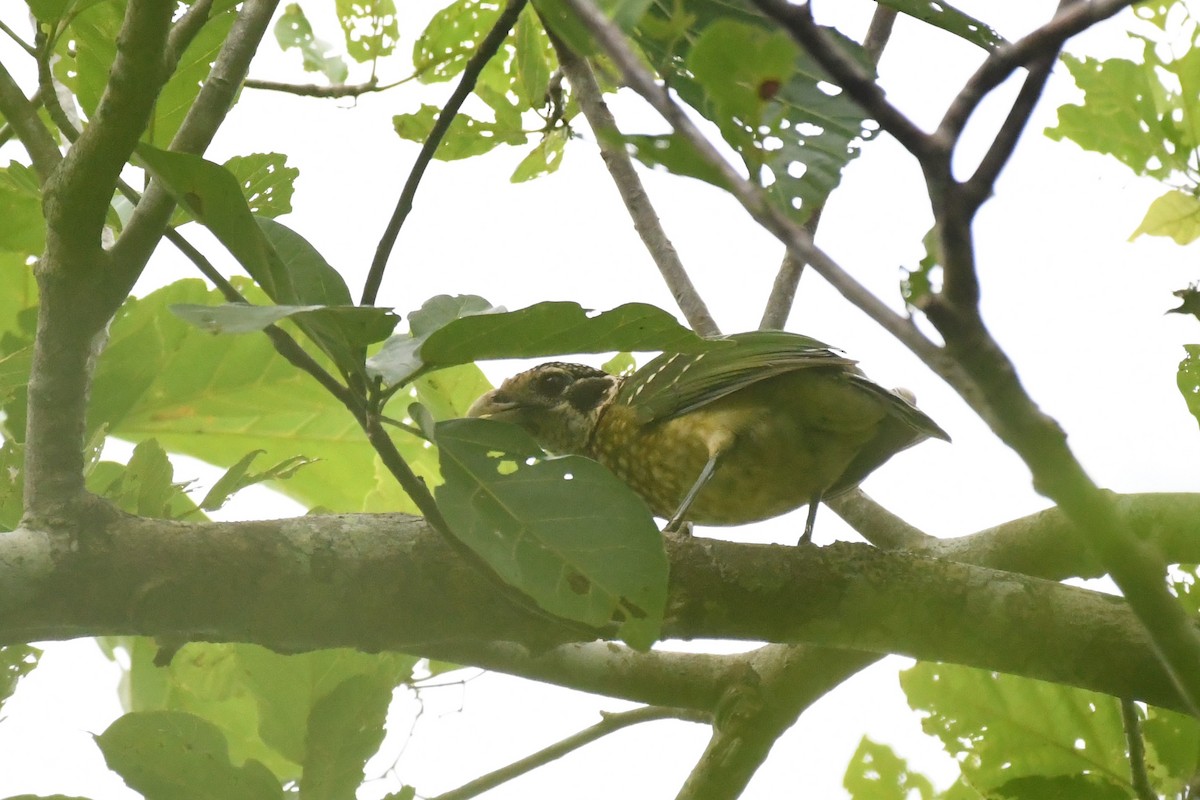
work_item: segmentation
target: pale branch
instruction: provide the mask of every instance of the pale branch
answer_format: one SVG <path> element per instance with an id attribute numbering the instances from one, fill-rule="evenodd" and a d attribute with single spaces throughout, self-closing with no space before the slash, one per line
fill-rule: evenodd
<path id="1" fill-rule="evenodd" d="M 942 541 L 922 531 L 877 503 L 860 489 L 856 489 L 823 502 L 871 544 L 885 550 L 915 550 L 925 545 Z"/>
<path id="2" fill-rule="evenodd" d="M 849 650 L 832 650 L 816 647 L 781 645 L 767 645 L 749 655 L 747 669 L 741 682 L 731 684 L 717 711 L 712 738 L 678 795 L 676 800 L 737 800 L 780 736 L 794 724 L 804 710 L 851 675 L 878 659 L 878 655 Z"/>
<path id="3" fill-rule="evenodd" d="M 176 68 L 180 59 L 187 48 L 208 21 L 212 10 L 213 0 L 196 0 L 180 17 L 173 25 L 167 41 L 167 57 L 173 71 Z"/>
<path id="4" fill-rule="evenodd" d="M 364 83 L 355 84 L 322 85 L 316 84 L 295 84 L 255 79 L 247 79 L 244 83 L 245 88 L 289 94 L 305 97 L 328 98 L 358 97 L 365 94 L 381 92 L 399 85 L 403 81 L 380 85 L 374 77 Z"/>
<path id="5" fill-rule="evenodd" d="M 170 145 L 171 151 L 200 154 L 204 152 L 231 109 L 254 56 L 278 4 L 278 0 L 245 0 L 205 81 Z M 162 236 L 174 208 L 174 201 L 164 187 L 155 181 L 150 184 L 112 249 L 115 268 L 106 287 L 109 300 L 114 306 L 124 300 Z"/>
<path id="6" fill-rule="evenodd" d="M 935 557 L 1056 580 L 1074 577 L 1091 578 L 1103 576 L 1107 571 L 1087 545 L 1087 538 L 1060 508 L 1054 507 L 972 534 L 948 539 L 932 539 L 914 550 Z M 1200 540 L 1195 535 L 1196 520 L 1200 518 L 1200 496 L 1188 493 L 1158 493 L 1123 495 L 1107 493 L 1117 514 L 1138 539 L 1161 554 L 1170 563 L 1200 563 Z"/>
<path id="7" fill-rule="evenodd" d="M 716 150 L 682 107 L 675 102 L 667 88 L 659 84 L 630 47 L 621 31 L 587 0 L 565 0 L 599 45 L 612 60 L 627 85 L 644 98 L 695 150 L 698 155 L 719 174 L 733 195 L 759 224 L 795 252 L 796 258 L 809 264 L 849 301 L 917 354 L 937 372 L 961 382 L 966 380 L 937 345 L 925 337 L 910 319 L 889 307 L 857 281 L 830 257 L 814 245 L 810 235 L 786 215 L 773 208 L 760 187 L 750 182 Z"/>
<path id="8" fill-rule="evenodd" d="M 36 105 L 29 100 L 4 66 L 0 63 L 0 114 L 28 152 L 34 169 L 43 184 L 47 181 L 62 160 L 62 156 L 52 135 L 38 117 Z"/>
<path id="9" fill-rule="evenodd" d="M 1131 785 L 1138 800 L 1158 800 L 1159 795 L 1155 792 L 1150 782 L 1145 761 L 1146 754 L 1138 708 L 1134 701 L 1127 699 L 1121 699 L 1120 704 L 1127 751 L 1130 765 Z"/>
<path id="10" fill-rule="evenodd" d="M 563 71 L 574 90 L 574 95 L 596 138 L 602 159 L 638 233 L 690 327 L 702 336 L 716 336 L 721 332 L 682 263 L 649 198 L 625 147 L 615 119 L 605 103 L 599 85 L 589 64 L 551 32 L 551 40 Z"/>
<path id="11" fill-rule="evenodd" d="M 796 256 L 794 251 L 790 248 L 786 250 L 768 296 L 759 325 L 759 330 L 779 330 L 785 327 L 794 305 L 796 292 L 806 264 Z M 816 209 L 805 223 L 804 228 L 810 237 L 814 237 L 823 212 L 823 206 Z"/>
<path id="12" fill-rule="evenodd" d="M 919 159 L 927 158 L 931 148 L 930 136 L 887 100 L 885 93 L 875 80 L 873 75 L 846 53 L 815 23 L 809 2 L 794 5 L 784 0 L 751 0 L 756 7 L 786 30 L 798 44 L 816 60 L 848 94 L 874 118 L 882 130 L 892 135 L 902 146 Z"/>
<path id="13" fill-rule="evenodd" d="M 62 278 L 82 279 L 86 274 L 96 283 L 103 263 L 101 237 L 116 181 L 145 129 L 160 90 L 170 73 L 163 55 L 170 26 L 172 6 L 155 0 L 131 0 L 127 7 L 107 85 L 91 121 L 67 153 L 62 164 L 47 183 L 43 194 L 47 229 L 58 233 L 47 241 L 47 258 Z M 95 330 L 108 318 L 95 299 L 85 302 L 90 318 L 72 320 Z M 82 285 L 74 289 L 86 292 Z"/>
<path id="14" fill-rule="evenodd" d="M 672 719 L 701 723 L 710 723 L 709 715 L 694 711 L 648 706 L 615 713 L 602 713 L 602 720 L 594 725 L 526 757 L 469 782 L 456 789 L 434 796 L 429 800 L 468 800 L 502 784 L 528 773 L 606 736 L 631 726 L 648 722 Z"/>
<path id="15" fill-rule="evenodd" d="M 741 655 L 686 653 L 657 650 L 638 652 L 624 645 L 605 641 L 565 644 L 542 651 L 535 651 L 516 643 L 496 641 L 460 641 L 455 643 L 427 646 L 425 654 L 431 657 L 597 694 L 612 696 L 635 702 L 698 710 L 715 709 L 726 685 L 745 669 L 745 657 Z"/>
<path id="16" fill-rule="evenodd" d="M 873 13 L 866 35 L 862 44 L 864 50 L 871 63 L 878 65 L 880 61 L 884 50 L 890 38 L 898 12 L 892 8 L 879 3 Z"/>
<path id="17" fill-rule="evenodd" d="M 376 249 L 365 283 L 360 303 L 365 306 L 375 304 L 387 264 L 400 231 L 412 209 L 415 196 L 425 171 L 462 105 L 473 90 L 476 82 L 484 67 L 499 50 L 528 0 L 508 0 L 493 26 L 479 43 L 465 66 L 455 89 L 441 110 L 415 161 Z"/>
<path id="18" fill-rule="evenodd" d="M 196 640 L 254 642 L 286 652 L 342 646 L 423 654 L 467 641 L 510 641 L 540 653 L 563 643 L 592 640 L 594 634 L 515 605 L 421 520 L 399 515 L 335 515 L 242 523 L 173 523 L 132 517 L 97 506 L 87 516 L 46 531 L 23 527 L 0 538 L 0 643 L 61 639 L 88 635 L 133 634 Z M 1059 682 L 1177 709 L 1186 706 L 1150 646 L 1144 629 L 1120 598 L 1020 575 L 851 544 L 806 548 L 753 545 L 694 538 L 666 541 L 672 571 L 664 638 L 705 638 L 809 644 L 962 664 Z"/>
<path id="19" fill-rule="evenodd" d="M 1019 67 L 1037 62 L 1043 56 L 1057 52 L 1066 40 L 1134 4 L 1135 0 L 1087 0 L 1087 2 L 1074 2 L 1059 10 L 1051 21 L 1015 42 L 1003 45 L 994 50 L 968 81 L 949 106 L 934 135 L 940 147 L 948 152 L 961 134 L 968 120 L 983 99 Z"/>

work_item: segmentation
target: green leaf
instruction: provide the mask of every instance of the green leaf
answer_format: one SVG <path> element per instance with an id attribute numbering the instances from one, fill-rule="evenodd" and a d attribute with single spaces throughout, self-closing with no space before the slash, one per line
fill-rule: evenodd
<path id="1" fill-rule="evenodd" d="M 340 56 L 333 54 L 331 45 L 315 37 L 311 26 L 299 4 L 291 3 L 286 6 L 284 12 L 277 21 L 274 30 L 276 40 L 282 50 L 297 49 L 301 52 L 304 71 L 322 73 L 331 84 L 343 84 L 348 76 L 348 67 Z"/>
<path id="2" fill-rule="evenodd" d="M 300 453 L 320 461 L 273 487 L 309 506 L 324 506 L 336 512 L 384 510 L 377 506 L 367 509 L 367 498 L 379 490 L 375 455 L 348 411 L 313 379 L 276 354 L 266 336 L 213 337 L 175 317 L 167 311 L 169 305 L 219 303 L 221 296 L 196 279 L 173 284 L 142 299 L 127 301 L 111 326 L 109 343 L 98 362 L 89 410 L 89 436 L 106 424 L 111 435 L 134 442 L 154 437 L 170 452 L 185 453 L 222 468 L 231 467 L 249 451 L 262 448 L 276 461 Z M 422 475 L 436 475 L 436 456 L 411 437 L 397 437 L 396 444 Z M 392 505 L 387 510 L 415 510 L 391 480 L 384 500 Z M 261 291 L 243 279 L 236 279 L 237 287 L 253 302 L 265 301 Z"/>
<path id="3" fill-rule="evenodd" d="M 551 62 L 550 43 L 533 7 L 527 5 L 521 12 L 514 28 L 513 37 L 515 46 L 514 63 L 517 79 L 516 86 L 520 91 L 520 95 L 527 106 L 539 108 L 544 102 L 551 74 Z"/>
<path id="4" fill-rule="evenodd" d="M 431 333 L 460 317 L 478 314 L 496 313 L 504 310 L 493 307 L 485 298 L 474 295 L 440 295 L 427 300 L 420 309 L 409 314 L 410 333 L 396 335 L 387 340 L 376 354 L 367 360 L 369 374 L 380 376 L 389 384 L 396 385 L 409 380 L 421 370 L 424 365 L 419 354 L 421 346 Z"/>
<path id="5" fill-rule="evenodd" d="M 261 472 L 250 474 L 249 469 L 253 461 L 265 451 L 255 450 L 250 452 L 231 467 L 214 483 L 199 505 L 203 511 L 215 511 L 222 507 L 232 495 L 244 488 L 269 480 L 279 480 L 289 478 L 298 470 L 315 461 L 301 456 L 294 456 L 284 460 Z"/>
<path id="6" fill-rule="evenodd" d="M 7 251 L 24 256 L 40 255 L 45 247 L 45 224 L 42 212 L 42 198 L 37 178 L 27 166 L 11 160 L 7 167 L 0 171 L 0 251 Z"/>
<path id="7" fill-rule="evenodd" d="M 392 53 L 399 39 L 399 29 L 396 14 L 396 8 L 393 0 L 336 0 L 336 10 L 344 32 L 348 56 L 360 63 L 371 61 Z"/>
<path id="8" fill-rule="evenodd" d="M 855 800 L 911 800 L 915 797 L 921 800 L 932 800 L 934 794 L 932 782 L 924 775 L 911 771 L 906 761 L 897 755 L 888 745 L 875 742 L 864 736 L 847 767 L 842 784 Z"/>
<path id="9" fill-rule="evenodd" d="M 230 762 L 227 744 L 219 730 L 209 722 L 188 713 L 166 711 L 126 713 L 95 739 L 109 767 L 122 776 L 129 786 L 149 800 L 206 800 L 217 797 L 227 800 L 263 800 L 283 797 L 283 791 L 275 777 L 260 762 L 250 760 L 238 768 Z"/>
<path id="10" fill-rule="evenodd" d="M 299 175 L 299 169 L 287 166 L 287 155 L 279 153 L 257 153 L 246 156 L 234 156 L 224 163 L 225 168 L 237 179 L 252 214 L 258 217 L 272 218 L 292 212 L 291 200 L 294 188 L 294 182 Z"/>
<path id="11" fill-rule="evenodd" d="M 480 120 L 460 112 L 455 117 L 434 155 L 440 160 L 449 161 L 477 156 L 488 152 L 501 144 L 520 145 L 528 140 L 519 118 L 512 124 Z M 428 138 L 441 111 L 437 106 L 423 104 L 418 112 L 395 115 L 393 119 L 393 128 L 401 138 L 422 143 Z"/>
<path id="12" fill-rule="evenodd" d="M 0 646 L 0 709 L 2 709 L 5 701 L 13 695 L 20 680 L 31 672 L 37 666 L 43 650 L 24 644 Z"/>
<path id="13" fill-rule="evenodd" d="M 9 438 L 0 443 L 0 531 L 5 532 L 12 531 L 18 526 L 23 514 L 23 446 Z"/>
<path id="14" fill-rule="evenodd" d="M 1167 797 L 1183 796 L 1186 787 L 1190 785 L 1200 765 L 1200 723 L 1195 718 L 1148 705 L 1146 718 L 1142 721 L 1142 734 L 1148 750 L 1147 766 L 1152 784 L 1159 793 Z"/>
<path id="15" fill-rule="evenodd" d="M 304 238 L 280 223 L 264 218 L 255 218 L 250 212 L 237 181 L 227 169 L 197 156 L 162 151 L 142 144 L 137 151 L 153 173 L 190 212 L 214 234 L 272 299 L 280 305 L 353 305 L 349 290 L 340 276 Z M 377 319 L 364 325 L 358 317 L 324 313 L 297 321 L 300 328 L 331 357 L 343 373 L 354 374 L 362 371 L 365 354 L 360 341 L 388 324 L 385 310 Z"/>
<path id="16" fill-rule="evenodd" d="M 949 754 L 959 762 L 965 778 L 977 789 L 986 794 L 1018 778 L 1089 775 L 1102 782 L 1128 787 L 1129 773 L 1121 715 L 1116 698 L 1065 686 L 952 665 L 921 663 L 901 673 L 901 685 L 912 708 L 925 716 L 921 723 L 926 732 L 939 738 Z"/>
<path id="17" fill-rule="evenodd" d="M 571 353 L 599 353 L 613 351 L 646 351 L 701 352 L 721 343 L 701 338 L 683 326 L 668 312 L 646 304 L 631 303 L 600 313 L 590 312 L 573 302 L 544 302 L 516 311 L 463 317 L 450 323 L 431 334 L 420 350 L 421 359 L 433 369 L 483 359 L 510 358 L 528 358 Z"/>
<path id="18" fill-rule="evenodd" d="M 22 253 L 0 252 L 0 353 L 7 356 L 24 344 L 31 344 L 36 327 L 36 308 L 38 301 L 38 293 L 35 276 L 27 255 Z M 22 345 L 13 345 L 19 339 Z"/>
<path id="19" fill-rule="evenodd" d="M 126 4 L 123 0 L 81 4 L 65 17 L 70 22 L 55 40 L 55 56 L 52 62 L 55 77 L 73 92 L 85 115 L 93 116 L 105 89 L 114 59 Z M 237 13 L 233 3 L 218 3 L 205 24 L 191 41 L 156 101 L 154 111 L 142 140 L 150 144 L 165 146 L 171 141 L 194 102 L 201 86 L 208 78 L 212 64 L 227 37 Z"/>
<path id="20" fill-rule="evenodd" d="M 651 167 L 661 167 L 674 174 L 701 180 L 722 189 L 728 189 L 730 185 L 722 175 L 719 170 L 704 160 L 689 141 L 675 133 L 654 135 L 631 134 L 622 137 L 625 144 L 630 148 L 631 154 L 645 165 Z"/>
<path id="21" fill-rule="evenodd" d="M 1200 88 L 1196 75 L 1200 75 L 1200 48 L 1193 46 L 1185 49 L 1177 59 L 1163 59 L 1162 52 L 1178 52 L 1175 46 L 1158 48 L 1153 40 L 1143 39 L 1143 59 L 1139 62 L 1118 58 L 1101 60 L 1063 55 L 1063 60 L 1084 95 L 1083 105 L 1062 105 L 1058 110 L 1058 125 L 1045 131 L 1046 135 L 1055 140 L 1069 139 L 1085 149 L 1115 157 L 1137 174 L 1166 180 L 1177 174 L 1191 175 L 1189 160 L 1200 143 L 1200 105 L 1195 99 Z"/>
<path id="22" fill-rule="evenodd" d="M 414 44 L 412 62 L 420 80 L 426 83 L 447 81 L 460 73 L 484 36 L 495 24 L 501 9 L 500 4 L 491 0 L 455 0 L 435 14 Z"/>
<path id="23" fill-rule="evenodd" d="M 346 306 L 331 307 L 318 305 L 296 306 L 283 305 L 259 306 L 240 303 L 230 303 L 213 306 L 179 304 L 171 307 L 170 312 L 210 334 L 241 334 L 260 331 L 286 318 L 293 318 L 315 329 L 319 326 L 338 329 L 348 347 L 362 347 L 387 338 L 398 320 L 390 310 L 376 307 Z"/>
<path id="24" fill-rule="evenodd" d="M 999 800 L 1131 800 L 1130 788 L 1121 786 L 1101 776 L 1086 774 L 1065 776 L 1048 776 L 1035 775 L 1020 777 L 1007 782 L 990 791 L 987 797 Z"/>
<path id="25" fill-rule="evenodd" d="M 645 502 L 599 463 L 579 456 L 547 459 L 528 434 L 516 426 L 484 420 L 466 419 L 438 423 L 437 436 L 444 484 L 436 488 L 437 503 L 456 536 L 488 563 L 501 578 L 521 590 L 552 614 L 596 627 L 617 623 L 619 635 L 634 648 L 646 649 L 658 638 L 665 609 L 668 567 L 662 541 Z"/>
<path id="26" fill-rule="evenodd" d="M 137 444 L 127 465 L 122 465 L 111 462 L 99 462 L 87 476 L 87 486 L 90 491 L 108 499 L 126 512 L 140 516 L 159 519 L 175 519 L 193 516 L 197 511 L 196 505 L 184 492 L 185 485 L 173 481 L 173 468 L 165 451 L 155 439 L 149 438 Z"/>
<path id="27" fill-rule="evenodd" d="M 1200 345 L 1193 344 L 1184 346 L 1186 355 L 1179 365 L 1177 375 L 1177 385 L 1190 413 L 1200 422 Z"/>
<path id="28" fill-rule="evenodd" d="M 985 23 L 939 0 L 876 0 L 879 4 L 888 7 L 954 34 L 965 40 L 988 50 L 993 50 L 1007 42 L 997 31 Z"/>
<path id="29" fill-rule="evenodd" d="M 820 67 L 794 45 L 789 36 L 751 7 L 734 0 L 696 0 L 685 5 L 653 4 L 635 35 L 636 41 L 682 99 L 716 124 L 723 137 L 742 159 L 749 179 L 762 185 L 775 205 L 801 221 L 807 218 L 839 183 L 842 169 L 858 152 L 858 141 L 872 137 L 860 108 L 832 83 Z M 668 140 L 666 147 L 651 138 L 637 152 L 652 166 L 661 166 L 707 180 L 721 187 L 721 178 L 711 168 L 694 166 L 695 158 L 681 143 Z M 852 58 L 870 69 L 860 47 L 830 28 L 829 35 Z"/>
<path id="30" fill-rule="evenodd" d="M 313 705 L 307 720 L 306 747 L 303 775 L 299 783 L 300 794 L 308 800 L 352 798 L 363 780 L 365 762 L 377 752 L 384 738 L 384 725 L 392 696 L 394 684 L 374 676 L 355 675 L 348 678 L 318 699 Z"/>
<path id="31" fill-rule="evenodd" d="M 547 132 L 539 143 L 520 163 L 510 178 L 513 183 L 528 181 L 556 171 L 561 163 L 564 146 L 569 136 L 568 128 L 557 127 Z"/>
<path id="32" fill-rule="evenodd" d="M 1180 245 L 1186 245 L 1200 238 L 1200 199 L 1190 193 L 1176 190 L 1172 190 L 1153 201 L 1149 207 L 1143 220 L 1129 238 L 1130 242 L 1143 234 L 1170 238 Z"/>

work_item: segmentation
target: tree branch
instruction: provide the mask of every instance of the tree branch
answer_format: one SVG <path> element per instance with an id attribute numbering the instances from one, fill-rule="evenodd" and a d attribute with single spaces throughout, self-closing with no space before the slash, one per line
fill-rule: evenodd
<path id="1" fill-rule="evenodd" d="M 305 97 L 329 98 L 357 97 L 366 94 L 384 91 L 399 85 L 402 81 L 380 86 L 377 79 L 373 78 L 363 83 L 356 84 L 322 85 L 314 84 L 295 84 L 253 79 L 247 79 L 244 83 L 245 88 L 266 91 L 271 91 Z"/>
<path id="2" fill-rule="evenodd" d="M 467 800 L 549 763 L 608 735 L 633 725 L 666 719 L 680 719 L 693 722 L 705 723 L 709 721 L 708 715 L 699 712 L 650 706 L 617 713 L 602 713 L 602 721 L 531 755 L 472 781 L 454 790 L 435 796 L 430 800 Z"/>
<path id="3" fill-rule="evenodd" d="M 637 231 L 690 327 L 702 336 L 717 336 L 720 330 L 690 278 L 648 197 L 626 149 L 615 120 L 603 99 L 601 91 L 589 64 L 551 33 L 551 40 L 563 71 L 574 90 L 582 111 L 594 133 L 605 165 Z"/>
<path id="4" fill-rule="evenodd" d="M 528 0 L 508 0 L 492 28 L 480 43 L 465 66 L 457 86 L 443 107 L 412 168 L 376 250 L 365 284 L 361 300 L 361 305 L 375 305 L 387 263 L 401 228 L 411 210 L 417 189 L 428 165 L 462 105 L 471 92 L 483 68 L 499 50 Z"/>
<path id="5" fill-rule="evenodd" d="M 595 635 L 516 606 L 419 520 L 401 515 L 310 516 L 271 522 L 193 524 L 139 519 L 97 509 L 85 522 L 47 532 L 22 527 L 0 539 L 0 644 L 110 634 L 166 635 L 177 639 L 253 641 L 285 652 L 341 646 L 425 654 L 476 640 L 514 642 L 535 653 Z M 667 541 L 672 576 L 665 638 L 718 638 L 809 644 L 951 662 L 1061 682 L 1178 709 L 1184 703 L 1156 657 L 1143 628 L 1120 599 L 1079 588 L 992 570 L 847 544 L 818 548 L 794 548 L 691 539 Z"/>
<path id="6" fill-rule="evenodd" d="M 940 540 L 918 529 L 874 501 L 859 488 L 822 502 L 828 506 L 870 543 L 884 550 L 915 550 L 935 542 L 956 540 Z"/>
<path id="7" fill-rule="evenodd" d="M 677 800 L 737 800 L 780 736 L 793 725 L 805 709 L 852 674 L 876 660 L 879 656 L 850 650 L 834 650 L 802 646 L 768 645 L 753 653 L 743 681 L 731 685 L 717 713 L 717 722 L 708 746 L 677 796 Z"/>
<path id="8" fill-rule="evenodd" d="M 170 145 L 171 151 L 202 154 L 232 107 L 254 55 L 274 13 L 279 0 L 245 0 L 241 9 L 214 63 L 211 71 Z M 162 236 L 174 207 L 174 200 L 160 184 L 152 182 L 136 207 L 112 250 L 115 267 L 107 288 L 109 301 L 117 305 L 124 300 Z"/>
<path id="9" fill-rule="evenodd" d="M 1158 800 L 1159 796 L 1150 784 L 1145 761 L 1145 744 L 1142 734 L 1142 728 L 1137 706 L 1132 700 L 1121 699 L 1120 703 L 1131 774 L 1131 784 L 1138 800 Z"/>
<path id="10" fill-rule="evenodd" d="M 7 70 L 0 63 L 0 113 L 30 155 L 33 167 L 43 185 L 48 180 L 62 160 L 62 156 L 52 135 L 38 117 L 35 105 L 29 100 Z"/>

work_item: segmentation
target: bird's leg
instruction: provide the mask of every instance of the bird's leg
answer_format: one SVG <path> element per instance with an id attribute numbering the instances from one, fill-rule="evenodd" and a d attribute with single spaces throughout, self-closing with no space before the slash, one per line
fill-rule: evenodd
<path id="1" fill-rule="evenodd" d="M 720 457 L 723 451 L 719 451 L 712 454 L 702 469 L 699 475 L 664 528 L 664 532 L 677 532 L 683 524 L 685 516 L 701 490 L 708 482 L 714 473 Z"/>
<path id="2" fill-rule="evenodd" d="M 797 544 L 798 546 L 811 544 L 813 531 L 817 510 L 819 507 L 821 499 L 821 495 L 817 494 L 809 502 L 807 517 L 804 531 Z"/>

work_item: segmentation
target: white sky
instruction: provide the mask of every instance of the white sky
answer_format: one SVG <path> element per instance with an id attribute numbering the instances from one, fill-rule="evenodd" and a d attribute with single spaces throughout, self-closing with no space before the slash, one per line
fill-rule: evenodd
<path id="1" fill-rule="evenodd" d="M 1195 279 L 1194 250 L 1162 240 L 1125 241 L 1160 188 L 1111 161 L 1041 137 L 1060 103 L 1077 98 L 1068 74 L 1060 65 L 1014 160 L 976 224 L 985 318 L 1035 398 L 1062 423 L 1085 466 L 1099 483 L 1120 491 L 1196 490 L 1196 428 L 1174 386 L 1183 343 L 1200 340 L 1195 319 L 1162 313 L 1174 303 L 1169 293 Z M 633 231 L 590 141 L 572 141 L 558 175 L 514 187 L 506 179 L 525 152 L 505 149 L 473 161 L 431 165 L 392 260 L 379 302 L 407 313 L 433 294 L 475 293 L 513 309 L 544 299 L 571 299 L 597 309 L 640 300 L 671 309 L 671 299 Z M 249 152 L 282 151 L 301 169 L 289 223 L 345 273 L 355 295 L 417 148 L 392 134 L 389 115 L 415 110 L 418 102 L 404 88 L 352 102 L 312 100 L 248 91 L 208 155 L 215 160 Z M 808 274 L 790 327 L 846 349 L 879 383 L 911 387 L 926 411 L 954 436 L 954 445 L 930 442 L 901 455 L 865 482 L 868 494 L 937 536 L 959 535 L 1042 508 L 1024 470 L 953 393 L 817 277 Z M 618 710 L 625 704 L 491 675 L 426 694 L 424 712 L 398 763 L 398 776 L 432 796 L 597 722 L 596 709 Z M 118 673 L 87 641 L 50 645 L 45 660 L 6 707 L 0 726 L 0 796 L 25 792 L 80 794 L 103 800 L 136 796 L 115 778 L 96 775 L 100 759 L 86 732 L 100 733 L 119 712 L 114 691 Z M 839 797 L 845 763 L 864 733 L 889 743 L 944 782 L 954 775 L 903 702 L 892 659 L 853 678 L 807 712 L 752 783 L 746 800 L 782 796 Z M 730 200 L 707 186 L 654 172 L 643 176 L 668 232 L 724 331 L 754 328 L 783 250 Z M 899 266 L 915 266 L 930 216 L 918 169 L 886 135 L 852 164 L 824 216 L 818 241 L 842 265 L 898 308 Z M 577 798 L 673 796 L 705 744 L 707 730 L 671 722 L 630 729 L 486 796 L 496 799 L 561 796 L 564 786 Z M 976 48 L 902 18 L 881 67 L 889 97 L 919 123 L 930 128 L 982 55 Z M 1055 3 L 959 3 L 1014 38 L 1049 16 Z M 803 518 L 794 516 L 717 534 L 750 541 L 793 541 Z M 1069 45 L 1072 52 L 1110 53 L 1126 47 L 1118 20 Z M 229 507 L 226 515 L 270 517 L 290 512 L 267 493 L 250 492 Z M 251 75 L 296 80 L 295 62 L 267 44 Z M 627 130 L 662 129 L 639 100 L 623 96 L 610 101 L 618 117 L 639 120 Z M 818 3 L 858 21 L 843 30 L 860 37 L 871 2 Z M 855 536 L 827 511 L 818 520 L 817 543 Z M 976 145 L 993 130 L 1003 104 L 988 103 L 972 125 Z M 166 261 L 150 266 L 146 289 L 182 274 Z M 403 743 L 390 739 L 374 775 L 387 768 Z M 404 732 L 414 705 L 397 703 L 394 728 Z M 362 790 L 366 800 L 398 788 L 382 780 Z M 441 103 L 451 85 L 422 90 L 426 102 Z M 203 468 L 182 460 L 176 475 L 203 477 Z M 401 48 L 407 50 L 420 27 L 404 25 Z M 484 366 L 494 380 L 513 370 L 508 364 Z M 326 39 L 336 38 L 328 20 L 314 19 Z M 232 268 L 225 253 L 207 248 L 219 265 Z M 408 6 L 427 15 L 439 4 L 425 2 Z"/>

